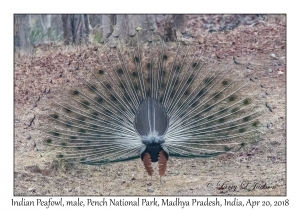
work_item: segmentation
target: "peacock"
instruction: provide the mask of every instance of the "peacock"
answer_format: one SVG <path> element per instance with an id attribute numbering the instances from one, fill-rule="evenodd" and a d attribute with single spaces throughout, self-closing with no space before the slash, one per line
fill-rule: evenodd
<path id="1" fill-rule="evenodd" d="M 237 152 L 247 145 L 262 140 L 264 127 L 260 119 L 264 112 L 258 100 L 260 88 L 256 76 L 248 73 L 247 66 L 239 63 L 234 59 L 217 59 L 199 43 L 193 41 L 179 40 L 168 28 L 170 21 L 165 23 L 163 36 L 159 36 L 151 25 L 147 27 L 136 25 L 126 34 L 113 34 L 112 39 L 91 52 L 95 56 L 83 55 L 73 63 L 72 75 L 76 78 L 63 87 L 51 92 L 48 97 L 52 97 L 54 102 L 48 105 L 47 120 L 44 124 L 42 131 L 46 144 L 57 149 L 57 158 L 84 164 L 98 165 L 140 158 L 147 172 L 151 177 L 154 173 L 153 163 L 158 162 L 158 172 L 161 177 L 166 174 L 167 162 L 170 157 L 195 158 L 204 158 L 217 156 L 223 154 Z M 129 24 L 125 18 L 116 27 L 127 28 Z M 147 18 L 142 21 L 147 22 Z"/>

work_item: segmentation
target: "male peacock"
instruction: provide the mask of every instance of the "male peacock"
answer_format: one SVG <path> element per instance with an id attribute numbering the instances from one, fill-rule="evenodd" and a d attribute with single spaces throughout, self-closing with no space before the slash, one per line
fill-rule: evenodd
<path id="1" fill-rule="evenodd" d="M 47 144 L 61 148 L 57 157 L 86 164 L 104 164 L 119 161 L 124 161 L 140 157 L 149 175 L 153 175 L 152 162 L 158 162 L 160 176 L 165 175 L 167 161 L 170 156 L 185 157 L 209 157 L 237 151 L 249 143 L 260 141 L 263 128 L 259 120 L 262 112 L 256 101 L 259 89 L 254 77 L 246 76 L 246 67 L 231 60 L 218 61 L 210 58 L 210 53 L 194 42 L 169 42 L 166 36 L 161 40 L 156 40 L 155 31 L 151 26 L 149 30 L 135 25 L 135 33 L 130 32 L 125 44 L 118 33 L 114 40 L 114 46 L 103 45 L 101 49 L 90 53 L 96 54 L 98 59 L 87 56 L 77 59 L 73 72 L 79 80 L 62 89 L 51 93 L 56 102 L 50 106 L 49 120 L 43 130 Z M 142 41 L 141 35 L 146 35 L 147 41 Z M 122 27 L 127 27 L 125 18 Z"/>

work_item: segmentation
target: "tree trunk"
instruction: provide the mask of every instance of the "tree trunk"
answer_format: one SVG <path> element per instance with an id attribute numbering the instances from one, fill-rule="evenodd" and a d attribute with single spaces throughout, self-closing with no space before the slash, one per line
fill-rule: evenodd
<path id="1" fill-rule="evenodd" d="M 29 23 L 29 16 L 27 15 L 22 14 L 18 14 L 14 16 L 14 50 L 19 49 L 27 49 L 30 47 L 29 40 L 29 30 L 30 32 Z"/>
<path id="2" fill-rule="evenodd" d="M 71 15 L 62 15 L 61 17 L 63 24 L 64 40 L 64 45 L 70 45 L 72 42 L 71 25 L 70 18 Z"/>
<path id="3" fill-rule="evenodd" d="M 89 26 L 88 15 L 80 15 L 74 14 L 76 15 L 62 15 L 63 28 L 64 32 L 64 44 L 67 45 L 75 44 L 77 45 L 84 44 L 88 44 Z"/>
<path id="4" fill-rule="evenodd" d="M 85 14 L 84 17 L 84 38 L 85 44 L 88 44 L 89 42 L 90 24 L 89 21 L 89 15 Z"/>
<path id="5" fill-rule="evenodd" d="M 113 26 L 115 21 L 114 20 L 116 19 L 116 15 L 103 15 L 102 22 L 103 20 L 103 38 L 105 42 L 111 35 L 113 31 Z"/>

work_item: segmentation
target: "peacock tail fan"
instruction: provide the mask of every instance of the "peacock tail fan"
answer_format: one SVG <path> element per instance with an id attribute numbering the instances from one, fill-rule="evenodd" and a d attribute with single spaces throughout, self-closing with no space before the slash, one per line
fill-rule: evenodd
<path id="1" fill-rule="evenodd" d="M 266 109 L 260 105 L 260 89 L 257 76 L 249 74 L 246 66 L 236 62 L 232 57 L 224 59 L 212 59 L 211 53 L 195 42 L 167 39 L 168 32 L 161 37 L 153 27 L 136 26 L 134 30 L 126 30 L 130 27 L 125 17 L 121 25 L 115 25 L 124 29 L 129 34 L 118 34 L 114 36 L 113 42 L 104 43 L 98 50 L 87 49 L 82 52 L 80 57 L 74 58 L 71 71 L 75 78 L 65 86 L 52 91 L 48 96 L 55 101 L 49 105 L 49 113 L 42 129 L 46 144 L 54 147 L 57 152 L 57 157 L 64 160 L 96 165 L 141 158 L 149 175 L 154 174 L 150 162 L 159 162 L 159 175 L 165 175 L 167 160 L 172 157 L 201 158 L 211 157 L 226 153 L 233 153 L 239 151 L 248 144 L 256 143 L 263 139 L 264 127 L 260 119 Z"/>

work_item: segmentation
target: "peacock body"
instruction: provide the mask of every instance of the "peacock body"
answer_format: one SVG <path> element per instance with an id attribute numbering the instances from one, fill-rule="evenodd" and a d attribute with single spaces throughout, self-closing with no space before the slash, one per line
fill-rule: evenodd
<path id="1" fill-rule="evenodd" d="M 264 113 L 256 101 L 260 91 L 254 75 L 249 75 L 246 70 L 247 67 L 232 60 L 212 59 L 210 52 L 206 51 L 201 45 L 194 42 L 169 41 L 164 37 L 158 41 L 154 30 L 135 26 L 135 33 L 130 33 L 125 44 L 120 35 L 115 36 L 115 45 L 112 47 L 106 44 L 92 53 L 97 56 L 86 56 L 77 60 L 72 71 L 73 75 L 77 78 L 76 82 L 70 82 L 64 87 L 51 92 L 48 97 L 53 97 L 55 102 L 49 106 L 48 119 L 43 128 L 43 133 L 47 145 L 56 147 L 58 153 L 56 157 L 67 160 L 96 165 L 141 158 L 149 175 L 153 175 L 152 162 L 158 162 L 160 175 L 165 175 L 167 160 L 171 157 L 210 157 L 238 151 L 246 145 L 260 140 L 264 130 L 259 118 Z M 141 37 L 146 34 L 147 41 L 143 41 Z"/>

